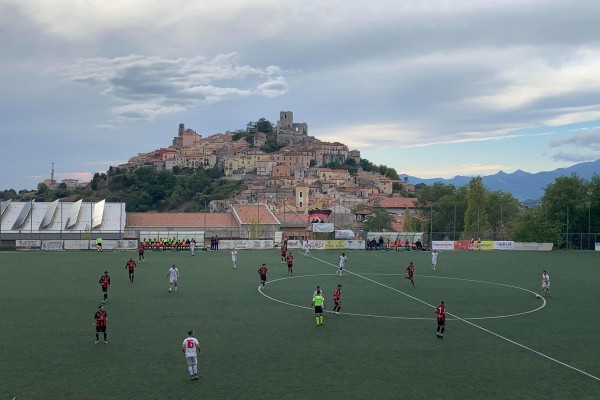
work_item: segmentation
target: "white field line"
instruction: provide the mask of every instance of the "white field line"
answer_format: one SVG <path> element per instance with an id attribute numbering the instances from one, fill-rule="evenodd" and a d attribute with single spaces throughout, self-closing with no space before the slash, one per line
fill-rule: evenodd
<path id="1" fill-rule="evenodd" d="M 451 313 L 447 314 L 469 325 L 506 341 L 517 346 L 534 353 L 542 357 L 587 376 L 599 382 L 600 378 L 568 364 L 558 360 L 538 351 L 519 343 L 476 324 Z M 366 277 L 348 270 L 345 270 L 346 272 L 376 284 L 390 289 L 396 292 L 404 295 L 412 299 L 435 309 L 435 306 L 408 294 L 389 286 Z M 314 259 L 337 268 L 336 265 L 313 256 Z"/>

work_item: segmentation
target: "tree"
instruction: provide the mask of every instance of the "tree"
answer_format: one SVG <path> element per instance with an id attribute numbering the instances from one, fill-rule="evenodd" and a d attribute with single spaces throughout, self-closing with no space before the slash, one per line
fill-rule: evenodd
<path id="1" fill-rule="evenodd" d="M 364 228 L 368 231 L 391 231 L 392 229 L 391 225 L 393 222 L 393 217 L 389 213 L 384 210 L 380 209 L 375 209 L 372 213 L 368 215 L 364 223 Z"/>
<path id="2" fill-rule="evenodd" d="M 468 190 L 467 197 L 467 208 L 464 217 L 464 232 L 467 236 L 472 235 L 479 235 L 486 230 L 487 225 L 486 204 L 486 190 L 483 185 L 481 176 L 478 176 L 470 181 L 467 186 Z"/>

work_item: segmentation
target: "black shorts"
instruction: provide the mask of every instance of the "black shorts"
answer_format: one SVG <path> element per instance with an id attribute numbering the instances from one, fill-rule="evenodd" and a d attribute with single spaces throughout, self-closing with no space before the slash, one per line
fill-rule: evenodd
<path id="1" fill-rule="evenodd" d="M 96 326 L 96 332 L 101 332 L 105 333 L 106 331 L 106 326 Z"/>
<path id="2" fill-rule="evenodd" d="M 315 314 L 321 314 L 323 313 L 323 309 L 322 306 L 315 306 Z"/>
<path id="3" fill-rule="evenodd" d="M 136 270 L 129 270 L 129 274 L 133 274 L 135 271 Z"/>
<path id="4" fill-rule="evenodd" d="M 105 293 L 107 293 L 108 289 L 108 287 L 102 287 L 102 291 Z"/>
<path id="5" fill-rule="evenodd" d="M 288 268 L 293 268 L 293 264 L 287 264 Z"/>
<path id="6" fill-rule="evenodd" d="M 445 320 L 439 320 L 438 318 L 438 326 L 445 326 Z"/>
<path id="7" fill-rule="evenodd" d="M 341 301 L 336 301 L 334 302 L 335 306 L 341 306 Z"/>
<path id="8" fill-rule="evenodd" d="M 97 243 L 96 246 L 100 248 L 102 248 L 102 244 L 101 243 Z"/>
<path id="9" fill-rule="evenodd" d="M 267 279 L 267 275 L 260 275 L 261 281 L 266 281 Z"/>

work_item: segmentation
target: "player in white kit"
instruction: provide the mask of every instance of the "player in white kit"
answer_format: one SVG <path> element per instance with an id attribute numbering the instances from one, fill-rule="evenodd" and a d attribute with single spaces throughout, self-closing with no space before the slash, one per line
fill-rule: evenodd
<path id="1" fill-rule="evenodd" d="M 432 254 L 431 252 L 432 260 L 431 258 L 432 268 L 434 270 L 436 270 L 437 260 L 438 255 L 437 250 L 433 250 Z"/>
<path id="2" fill-rule="evenodd" d="M 191 379 L 195 380 L 199 378 L 197 369 L 198 359 L 198 353 L 200 352 L 200 348 L 198 340 L 194 336 L 194 331 L 190 330 L 188 333 L 188 337 L 183 341 L 182 350 L 185 356 L 187 361 L 188 369 Z"/>
<path id="3" fill-rule="evenodd" d="M 238 254 L 236 249 L 235 248 L 231 250 L 231 258 L 233 263 L 234 269 L 237 269 L 237 260 Z"/>
<path id="4" fill-rule="evenodd" d="M 546 271 L 543 271 L 541 284 L 542 288 L 543 295 L 545 296 L 549 296 L 550 294 L 550 278 Z"/>
<path id="5" fill-rule="evenodd" d="M 194 239 L 193 238 L 190 242 L 190 247 L 191 255 L 193 256 L 195 255 L 196 243 Z"/>
<path id="6" fill-rule="evenodd" d="M 305 252 L 305 256 L 311 256 L 310 248 L 310 244 L 308 240 L 309 239 L 306 239 L 304 244 Z"/>
<path id="7" fill-rule="evenodd" d="M 336 271 L 336 275 L 342 276 L 342 272 L 345 265 L 347 261 L 347 258 L 343 252 L 339 259 L 338 266 L 338 270 Z"/>
<path id="8" fill-rule="evenodd" d="M 177 267 L 176 267 L 174 263 L 169 269 L 167 276 L 169 279 L 169 292 L 172 292 L 172 288 L 174 285 L 174 290 L 176 291 L 178 290 L 178 286 L 177 281 L 178 283 L 179 272 Z"/>

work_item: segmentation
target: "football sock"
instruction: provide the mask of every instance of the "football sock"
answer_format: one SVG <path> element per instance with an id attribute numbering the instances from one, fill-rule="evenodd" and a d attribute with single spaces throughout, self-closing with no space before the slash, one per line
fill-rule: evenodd
<path id="1" fill-rule="evenodd" d="M 193 365 L 192 369 L 195 376 L 196 374 L 197 376 L 197 365 Z"/>
<path id="2" fill-rule="evenodd" d="M 441 333 L 443 334 L 445 329 L 443 326 L 441 329 Z"/>
<path id="3" fill-rule="evenodd" d="M 96 341 L 100 340 L 99 339 L 99 335 L 100 334 L 96 333 Z"/>
<path id="4" fill-rule="evenodd" d="M 107 341 L 107 335 L 108 334 L 104 333 L 104 341 Z"/>
<path id="5" fill-rule="evenodd" d="M 319 325 L 320 324 L 320 320 L 318 316 L 316 318 L 316 324 Z"/>
<path id="6" fill-rule="evenodd" d="M 193 367 L 192 366 L 188 366 L 188 370 L 191 377 L 192 376 L 194 375 L 193 371 Z"/>
<path id="7" fill-rule="evenodd" d="M 319 318 L 320 322 L 320 324 L 323 324 L 323 318 L 322 314 Z"/>

